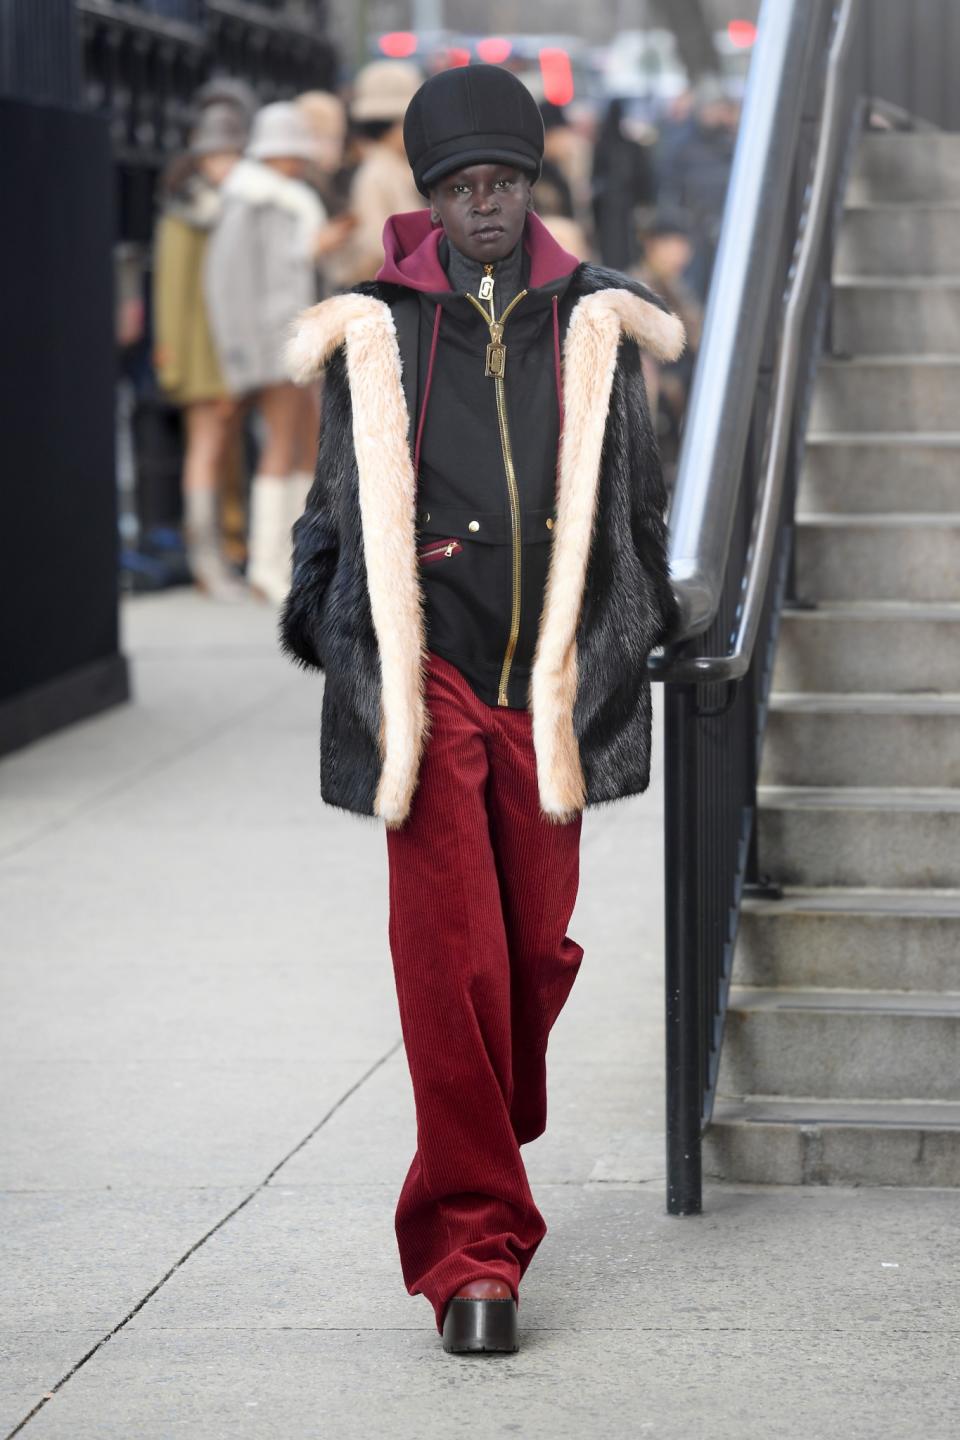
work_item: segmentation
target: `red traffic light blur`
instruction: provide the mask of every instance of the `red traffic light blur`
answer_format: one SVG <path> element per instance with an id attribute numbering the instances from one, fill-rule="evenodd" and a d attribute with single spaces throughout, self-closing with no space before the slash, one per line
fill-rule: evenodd
<path id="1" fill-rule="evenodd" d="M 571 63 L 569 55 L 565 50 L 557 48 L 545 48 L 540 51 L 539 56 L 545 99 L 561 107 L 574 99 L 575 89 Z"/>
<path id="2" fill-rule="evenodd" d="M 496 64 L 501 64 L 507 60 L 512 52 L 512 44 L 508 39 L 501 37 L 486 37 L 477 42 L 477 52 L 481 60 L 487 63 Z"/>
<path id="3" fill-rule="evenodd" d="M 757 37 L 757 26 L 749 21 L 741 19 L 734 19 L 727 24 L 727 33 L 730 41 L 736 48 L 745 49 L 752 47 Z"/>
<path id="4" fill-rule="evenodd" d="M 417 51 L 418 45 L 417 36 L 411 32 L 398 31 L 385 33 L 379 39 L 379 47 L 382 53 L 389 58 L 403 59 L 412 55 Z"/>

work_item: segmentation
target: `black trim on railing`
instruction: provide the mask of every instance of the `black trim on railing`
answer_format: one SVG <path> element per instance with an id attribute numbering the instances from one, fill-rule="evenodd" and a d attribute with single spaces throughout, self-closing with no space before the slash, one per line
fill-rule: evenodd
<path id="1" fill-rule="evenodd" d="M 758 870 L 757 785 L 780 615 L 785 603 L 806 603 L 795 596 L 792 573 L 794 504 L 809 402 L 824 335 L 834 231 L 860 111 L 853 62 L 861 0 L 763 0 L 684 436 L 670 518 L 669 566 L 683 621 L 670 648 L 649 660 L 650 677 L 664 681 L 668 1211 L 679 1214 L 699 1213 L 702 1202 L 701 1141 L 712 1112 L 741 902 L 745 893 L 777 896 L 779 888 Z"/>

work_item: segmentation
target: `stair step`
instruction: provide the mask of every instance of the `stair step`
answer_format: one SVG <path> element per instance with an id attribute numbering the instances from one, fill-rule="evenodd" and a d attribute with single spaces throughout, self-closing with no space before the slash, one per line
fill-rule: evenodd
<path id="1" fill-rule="evenodd" d="M 819 602 L 814 610 L 786 609 L 782 612 L 773 681 L 775 691 L 864 692 L 890 691 L 904 694 L 934 690 L 960 691 L 960 602 L 886 601 Z"/>
<path id="2" fill-rule="evenodd" d="M 834 260 L 835 272 L 865 275 L 943 275 L 955 272 L 960 251 L 960 203 L 923 203 L 911 205 L 870 202 L 846 207 L 842 218 Z"/>
<path id="3" fill-rule="evenodd" d="M 718 1091 L 725 1096 L 815 1096 L 837 1100 L 852 1096 L 864 1099 L 960 1101 L 960 993 L 822 989 L 755 988 L 735 986 L 730 989 Z"/>
<path id="4" fill-rule="evenodd" d="M 881 599 L 937 601 L 960 600 L 960 513 L 806 513 L 796 518 L 796 570 L 799 593 L 816 600 Z"/>
<path id="5" fill-rule="evenodd" d="M 780 785 L 855 786 L 937 786 L 960 787 L 960 694 L 926 694 L 787 692 L 771 695 L 761 774 L 762 781 Z"/>
<path id="6" fill-rule="evenodd" d="M 851 205 L 867 202 L 924 203 L 960 200 L 960 134 L 925 131 L 913 133 L 867 134 L 861 140 L 847 187 L 846 198 Z"/>
<path id="7" fill-rule="evenodd" d="M 960 279 L 885 276 L 877 277 L 836 278 L 833 285 L 831 342 L 834 352 L 853 355 L 902 354 L 960 354 Z"/>
<path id="8" fill-rule="evenodd" d="M 960 511 L 960 432 L 856 432 L 808 433 L 797 503 L 798 512 Z"/>
<path id="9" fill-rule="evenodd" d="M 868 988 L 941 991 L 960 988 L 960 889 L 928 890 L 787 886 L 779 900 L 748 898 L 743 902 L 737 939 L 734 974 L 738 984 L 853 989 Z"/>
<path id="10" fill-rule="evenodd" d="M 960 357 L 949 354 L 914 354 L 910 355 L 874 355 L 844 359 L 826 358 L 818 367 L 809 421 L 810 430 L 823 432 L 865 430 L 885 432 L 919 430 L 955 433 L 960 406 Z"/>
<path id="11" fill-rule="evenodd" d="M 960 888 L 960 790 L 938 787 L 798 787 L 761 785 L 758 789 L 758 830 L 761 867 L 786 885 Z"/>
<path id="12" fill-rule="evenodd" d="M 951 1102 L 773 1099 L 751 1097 L 743 1100 L 718 1100 L 704 1143 L 704 1172 L 710 1177 L 759 1184 L 960 1186 L 960 1105 Z"/>

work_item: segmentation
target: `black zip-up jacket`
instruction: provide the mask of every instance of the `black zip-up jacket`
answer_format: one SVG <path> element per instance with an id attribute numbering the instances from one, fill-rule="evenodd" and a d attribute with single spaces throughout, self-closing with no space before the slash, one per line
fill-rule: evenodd
<path id="1" fill-rule="evenodd" d="M 419 309 L 417 393 L 412 410 L 418 478 L 418 556 L 422 571 L 428 646 L 458 667 L 479 697 L 487 703 L 525 709 L 555 523 L 556 475 L 561 403 L 558 357 L 570 306 L 564 302 L 576 259 L 542 244 L 532 253 L 521 245 L 519 273 L 508 289 L 498 286 L 498 266 L 488 266 L 493 283 L 492 314 L 503 322 L 502 365 L 487 363 L 491 339 L 490 300 L 479 297 L 484 266 L 459 263 L 457 269 L 470 286 L 466 293 L 449 285 L 450 258 L 445 239 L 419 247 L 406 274 L 397 259 L 398 237 L 387 232 L 390 257 L 383 273 L 417 280 L 437 288 L 415 290 Z"/>

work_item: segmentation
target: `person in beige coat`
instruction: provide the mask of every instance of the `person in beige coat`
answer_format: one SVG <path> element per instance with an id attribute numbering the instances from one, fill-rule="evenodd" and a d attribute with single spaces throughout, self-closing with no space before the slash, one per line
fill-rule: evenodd
<path id="1" fill-rule="evenodd" d="M 221 187 L 240 158 L 247 139 L 247 119 L 239 106 L 222 100 L 205 105 L 192 135 L 189 152 L 173 163 L 164 179 L 162 211 L 155 239 L 153 293 L 155 341 L 154 359 L 158 382 L 173 403 L 182 409 L 185 441 L 182 480 L 185 539 L 189 564 L 196 585 L 213 599 L 234 600 L 241 596 L 244 588 L 222 554 L 218 511 L 226 460 L 234 428 L 234 415 L 210 327 L 203 289 L 204 265 L 210 237 L 221 211 Z"/>
<path id="2" fill-rule="evenodd" d="M 425 202 L 413 183 L 403 144 L 403 119 L 408 103 L 422 82 L 417 67 L 398 61 L 374 61 L 358 71 L 350 111 L 351 122 L 364 147 L 364 156 L 352 180 L 348 209 L 355 223 L 341 245 L 324 259 L 324 273 L 332 289 L 345 289 L 375 277 L 384 259 L 382 236 L 385 223 L 392 214 L 420 209 Z"/>

